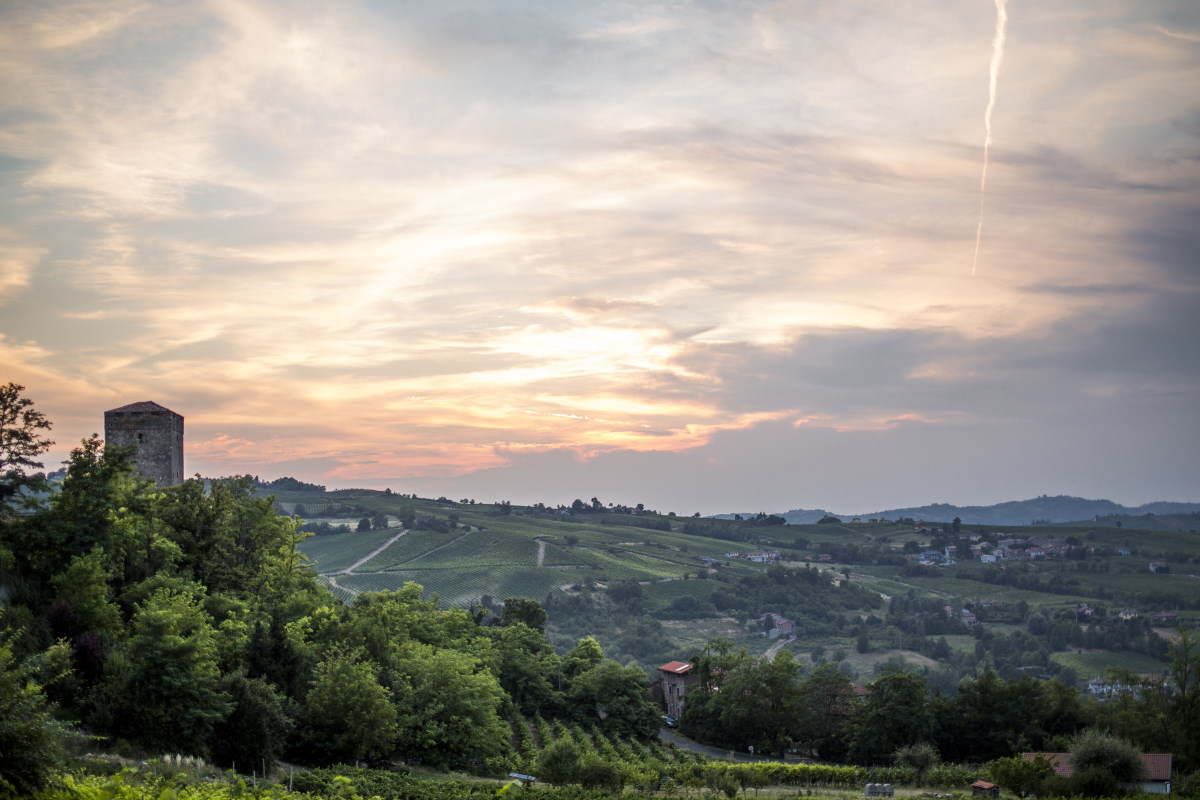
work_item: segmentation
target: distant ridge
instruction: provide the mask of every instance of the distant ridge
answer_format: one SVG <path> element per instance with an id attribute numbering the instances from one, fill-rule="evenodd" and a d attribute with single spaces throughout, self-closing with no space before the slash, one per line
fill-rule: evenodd
<path id="1" fill-rule="evenodd" d="M 913 507 L 847 514 L 831 512 L 821 509 L 793 509 L 779 514 L 790 524 L 813 524 L 829 514 L 846 522 L 856 517 L 862 520 L 911 518 L 918 521 L 951 522 L 956 516 L 965 524 L 1026 525 L 1036 523 L 1064 523 L 1100 521 L 1110 524 L 1130 518 L 1188 516 L 1200 514 L 1200 503 L 1162 501 L 1149 503 L 1136 507 L 1128 507 L 1103 499 L 1096 500 L 1063 495 L 1053 496 L 1044 495 L 1033 499 L 1005 502 L 987 506 L 960 506 L 942 503 Z M 1152 524 L 1143 527 L 1197 528 L 1197 521 L 1193 518 L 1180 524 Z M 734 514 L 719 514 L 718 518 L 732 519 Z"/>

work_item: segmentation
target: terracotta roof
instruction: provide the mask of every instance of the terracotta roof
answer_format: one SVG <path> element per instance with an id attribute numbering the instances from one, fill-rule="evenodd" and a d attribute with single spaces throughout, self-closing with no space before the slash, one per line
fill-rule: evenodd
<path id="1" fill-rule="evenodd" d="M 675 674 L 684 674 L 692 669 L 692 665 L 684 662 L 676 661 L 672 661 L 658 668 L 660 671 L 669 672 Z"/>
<path id="2" fill-rule="evenodd" d="M 1145 771 L 1144 780 L 1167 781 L 1171 779 L 1172 759 L 1172 754 L 1156 753 L 1146 753 L 1141 755 Z"/>
<path id="3" fill-rule="evenodd" d="M 161 405 L 151 401 L 142 401 L 106 411 L 105 413 L 130 412 L 164 411 L 173 414 L 179 415 Z"/>
<path id="4" fill-rule="evenodd" d="M 973 787 L 984 789 L 993 789 L 997 785 L 982 780 L 978 780 L 971 784 L 972 788 Z"/>
<path id="5" fill-rule="evenodd" d="M 1140 755 L 1143 763 L 1144 773 L 1142 780 L 1151 781 L 1166 781 L 1170 780 L 1172 764 L 1172 754 L 1158 753 L 1144 753 Z M 1053 766 L 1056 774 L 1063 777 L 1069 777 L 1074 773 L 1069 763 L 1070 753 L 1042 753 Z M 1027 760 L 1033 760 L 1037 753 L 1022 753 L 1022 757 Z"/>

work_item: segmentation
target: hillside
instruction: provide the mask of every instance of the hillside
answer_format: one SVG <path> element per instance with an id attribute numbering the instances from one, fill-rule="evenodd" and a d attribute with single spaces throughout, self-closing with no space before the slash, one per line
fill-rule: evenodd
<path id="1" fill-rule="evenodd" d="M 1044 495 L 1033 499 L 1006 502 L 987 506 L 963 506 L 941 503 L 850 514 L 825 511 L 821 509 L 793 509 L 781 514 L 789 524 L 811 524 L 830 514 L 843 520 L 855 519 L 896 519 L 907 518 L 932 522 L 950 522 L 956 517 L 966 524 L 1010 525 L 1028 525 L 1040 522 L 1093 524 L 1099 522 L 1118 527 L 1130 525 L 1146 528 L 1180 529 L 1191 530 L 1199 527 L 1195 515 L 1200 512 L 1200 503 L 1174 502 L 1155 502 L 1136 507 L 1128 507 L 1103 499 L 1096 500 L 1062 495 L 1056 496 Z M 733 518 L 735 514 L 722 514 L 719 518 Z"/>
<path id="2" fill-rule="evenodd" d="M 785 647 L 807 662 L 833 661 L 865 679 L 895 659 L 922 669 L 948 691 L 983 660 L 1008 677 L 1035 671 L 1081 682 L 1117 664 L 1150 674 L 1165 669 L 1163 639 L 1151 629 L 1170 629 L 1166 611 L 1187 624 L 1200 620 L 1200 598 L 1193 575 L 1200 560 L 1200 536 L 1183 531 L 1118 528 L 1099 523 L 1079 526 L 962 524 L 962 535 L 993 542 L 1010 537 L 1072 540 L 1065 556 L 1007 564 L 958 563 L 937 567 L 919 566 L 916 553 L 953 544 L 955 536 L 896 522 L 783 525 L 775 518 L 755 515 L 741 520 L 678 517 L 620 508 L 527 507 L 425 499 L 367 490 L 324 493 L 278 493 L 283 510 L 331 508 L 343 515 L 317 524 L 357 527 L 363 518 L 386 517 L 388 529 L 315 536 L 300 545 L 322 580 L 346 600 L 363 591 L 400 588 L 407 580 L 419 583 L 445 607 L 474 608 L 489 614 L 506 596 L 535 599 L 546 607 L 551 642 L 563 651 L 584 635 L 595 635 L 618 659 L 634 659 L 647 670 L 697 651 L 712 636 L 723 636 L 760 653 L 773 643 L 763 636 L 763 615 L 778 614 L 795 632 Z M 1078 606 L 1096 608 L 1097 620 L 1082 626 L 1075 617 Z M 1147 567 L 1152 561 L 1170 563 L 1170 574 L 1152 575 Z M 1069 647 L 1089 649 L 1094 655 L 1067 657 Z M 745 557 L 753 552 L 778 564 L 758 563 Z M 1130 621 L 1117 618 L 1124 609 L 1136 612 Z"/>

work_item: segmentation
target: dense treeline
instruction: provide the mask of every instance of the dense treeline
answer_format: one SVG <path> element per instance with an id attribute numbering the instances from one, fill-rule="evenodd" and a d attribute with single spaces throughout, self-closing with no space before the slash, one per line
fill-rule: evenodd
<path id="1" fill-rule="evenodd" d="M 585 721 L 618 738 L 650 737 L 658 730 L 658 710 L 649 702 L 643 671 L 607 659 L 594 639 L 586 639 L 561 658 L 549 645 L 543 631 L 545 615 L 535 601 L 512 601 L 494 621 L 462 610 L 443 611 L 413 583 L 396 592 L 363 594 L 347 606 L 319 586 L 299 550 L 298 518 L 276 515 L 271 498 L 256 497 L 250 477 L 207 482 L 197 478 L 163 490 L 134 474 L 127 450 L 103 447 L 94 436 L 72 452 L 61 487 L 36 512 L 19 517 L 5 505 L 0 543 L 0 688 L 8 692 L 0 706 L 41 685 L 60 716 L 96 734 L 156 751 L 203 755 L 224 766 L 272 763 L 283 756 L 311 764 L 384 758 L 420 759 L 427 764 L 502 773 L 515 763 L 508 715 L 513 712 Z"/>
<path id="2" fill-rule="evenodd" d="M 953 695 L 933 691 L 921 674 L 890 669 L 865 687 L 857 687 L 836 664 L 827 663 L 809 671 L 783 650 L 772 660 L 754 658 L 725 639 L 713 639 L 693 661 L 697 684 L 688 690 L 681 729 L 697 738 L 722 747 L 780 753 L 794 748 L 824 760 L 870 765 L 889 764 L 903 748 L 929 744 L 938 758 L 959 763 L 982 763 L 1024 751 L 1064 752 L 1079 733 L 1092 727 L 1135 743 L 1144 752 L 1173 752 L 1180 774 L 1200 769 L 1200 645 L 1184 630 L 1172 648 L 1170 676 L 1164 681 L 1147 681 L 1114 671 L 1112 677 L 1125 687 L 1114 699 L 1099 703 L 1058 680 L 1041 680 L 1026 676 L 1005 680 L 990 670 L 959 682 Z"/>

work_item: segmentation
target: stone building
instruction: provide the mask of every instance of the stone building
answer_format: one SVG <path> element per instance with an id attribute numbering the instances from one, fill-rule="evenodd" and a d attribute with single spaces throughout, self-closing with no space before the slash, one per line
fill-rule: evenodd
<path id="1" fill-rule="evenodd" d="M 184 417 L 154 402 L 144 401 L 105 411 L 105 443 L 135 447 L 134 459 L 138 473 L 154 481 L 159 487 L 172 486 L 183 482 L 183 453 Z"/>

